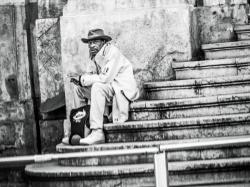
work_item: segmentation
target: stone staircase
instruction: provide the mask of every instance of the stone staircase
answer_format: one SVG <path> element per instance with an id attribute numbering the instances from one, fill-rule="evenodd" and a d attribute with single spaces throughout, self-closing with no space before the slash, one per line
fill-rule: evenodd
<path id="1" fill-rule="evenodd" d="M 185 142 L 198 142 L 215 140 L 234 139 L 250 136 L 250 72 L 250 37 L 247 33 L 249 25 L 235 27 L 239 41 L 235 42 L 208 44 L 201 46 L 205 53 L 205 61 L 180 62 L 173 64 L 177 80 L 172 81 L 152 82 L 143 84 L 148 95 L 145 101 L 138 101 L 131 104 L 130 121 L 123 124 L 106 124 L 105 127 L 107 143 L 93 146 L 68 146 L 61 144 L 57 146 L 58 153 L 116 150 L 156 147 L 163 144 L 181 144 Z M 40 163 L 26 166 L 26 173 L 29 179 L 29 185 L 34 187 L 45 186 L 89 186 L 112 187 L 110 186 L 151 187 L 155 186 L 153 154 L 135 154 L 133 155 L 69 159 L 59 159 L 58 162 Z M 233 146 L 230 145 L 198 150 L 178 151 L 168 153 L 170 181 L 170 186 L 229 187 L 241 187 L 250 186 L 250 144 L 240 145 Z M 241 30 L 244 30 L 245 36 L 240 36 Z"/>

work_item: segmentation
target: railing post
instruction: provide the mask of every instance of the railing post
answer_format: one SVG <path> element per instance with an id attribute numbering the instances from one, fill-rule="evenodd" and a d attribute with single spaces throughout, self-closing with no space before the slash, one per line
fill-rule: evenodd
<path id="1" fill-rule="evenodd" d="M 168 169 L 168 165 L 167 154 L 164 150 L 164 152 L 161 152 L 154 155 L 154 163 L 155 173 L 156 187 L 169 187 L 169 182 Z"/>

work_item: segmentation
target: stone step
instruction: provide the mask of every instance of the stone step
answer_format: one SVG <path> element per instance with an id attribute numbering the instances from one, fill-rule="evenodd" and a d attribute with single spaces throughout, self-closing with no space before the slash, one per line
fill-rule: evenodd
<path id="1" fill-rule="evenodd" d="M 172 64 L 173 70 L 174 68 L 176 78 L 177 80 L 205 78 L 212 77 L 230 76 L 245 75 L 250 74 L 250 57 L 244 57 L 242 58 L 221 59 L 213 60 L 196 61 L 180 62 L 176 62 Z"/>
<path id="2" fill-rule="evenodd" d="M 230 94 L 243 93 L 250 92 L 250 75 L 242 75 L 238 76 L 223 77 L 209 78 L 197 79 L 181 80 L 171 81 L 153 82 L 149 82 L 144 84 L 144 88 L 147 94 L 146 99 L 149 100 L 175 99 L 188 98 L 201 97 L 208 96 L 221 95 Z"/>
<path id="3" fill-rule="evenodd" d="M 194 98 L 183 99 L 161 100 L 143 101 L 139 101 L 135 102 L 130 105 L 130 120 L 137 121 L 155 120 L 164 119 L 181 118 L 194 117 L 211 116 L 232 114 L 249 113 L 250 109 L 250 93 L 240 93 L 242 94 L 223 95 L 206 97 Z"/>
<path id="4" fill-rule="evenodd" d="M 186 139 L 198 138 L 217 137 L 242 135 L 246 135 L 250 134 L 250 113 L 244 114 L 236 114 L 213 116 L 209 116 L 201 117 L 169 119 L 160 120 L 138 121 L 127 122 L 123 124 L 105 124 L 106 138 L 107 142 L 127 142 L 146 141 L 163 140 Z"/>
<path id="5" fill-rule="evenodd" d="M 250 136 L 239 136 L 217 137 L 213 137 L 197 139 L 172 140 L 160 141 L 136 142 L 112 143 L 108 143 L 99 145 L 85 146 L 72 146 L 61 144 L 57 145 L 57 152 L 61 153 L 78 152 L 95 152 L 111 150 L 130 150 L 135 148 L 139 149 L 143 149 L 153 147 L 157 147 L 164 144 L 171 145 L 176 145 L 185 143 L 202 142 L 207 142 L 217 140 L 229 140 L 241 138 L 246 138 Z M 246 144 L 239 144 L 235 146 L 219 146 L 208 149 L 202 148 L 198 150 L 187 150 L 171 152 L 168 153 L 168 161 L 181 161 L 202 160 L 206 160 L 227 158 L 246 157 L 250 157 L 250 145 Z M 68 166 L 90 166 L 117 165 L 138 164 L 149 163 L 153 163 L 153 154 L 135 154 L 133 155 L 101 157 L 83 158 L 61 159 L 57 160 L 59 165 Z"/>
<path id="6" fill-rule="evenodd" d="M 228 42 L 222 43 L 204 44 L 202 46 L 202 50 L 204 51 L 205 55 L 205 59 L 221 59 L 230 58 L 241 57 L 245 57 L 250 55 L 250 40 L 244 40 L 246 41 Z"/>
<path id="7" fill-rule="evenodd" d="M 237 35 L 238 40 L 250 40 L 250 25 L 248 24 L 244 24 L 242 25 L 236 25 L 234 28 L 234 30 Z"/>
<path id="8" fill-rule="evenodd" d="M 95 186 L 108 187 L 112 186 L 135 187 L 151 187 L 155 186 L 154 168 L 153 164 L 120 165 L 112 166 L 80 167 L 64 166 L 60 166 L 55 162 L 50 163 L 34 164 L 26 166 L 25 171 L 28 178 L 30 187 L 45 187 L 80 186 L 91 187 Z M 244 158 L 221 159 L 213 160 L 194 161 L 176 162 L 169 162 L 169 176 L 170 186 L 203 186 L 208 185 L 212 187 L 218 186 L 219 184 L 227 186 L 231 185 L 238 186 L 241 184 L 249 184 L 250 170 L 250 157 Z"/>

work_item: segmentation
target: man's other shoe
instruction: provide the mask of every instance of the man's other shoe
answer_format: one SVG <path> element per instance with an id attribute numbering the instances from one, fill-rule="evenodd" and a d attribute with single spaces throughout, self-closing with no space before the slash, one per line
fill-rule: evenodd
<path id="1" fill-rule="evenodd" d="M 81 145 L 89 145 L 98 144 L 105 143 L 105 138 L 104 134 L 103 129 L 92 129 L 91 133 L 85 138 L 81 139 L 80 142 Z"/>

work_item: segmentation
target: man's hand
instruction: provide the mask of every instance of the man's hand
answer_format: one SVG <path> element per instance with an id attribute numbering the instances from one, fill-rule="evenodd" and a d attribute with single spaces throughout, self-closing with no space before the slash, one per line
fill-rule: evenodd
<path id="1" fill-rule="evenodd" d="M 81 77 L 80 75 L 78 78 L 71 78 L 70 81 L 71 82 L 77 86 L 81 86 L 82 88 L 82 85 L 80 81 Z"/>
<path id="2" fill-rule="evenodd" d="M 71 82 L 77 86 L 83 87 L 82 86 L 81 79 L 81 75 L 77 77 L 70 77 L 70 82 Z"/>

